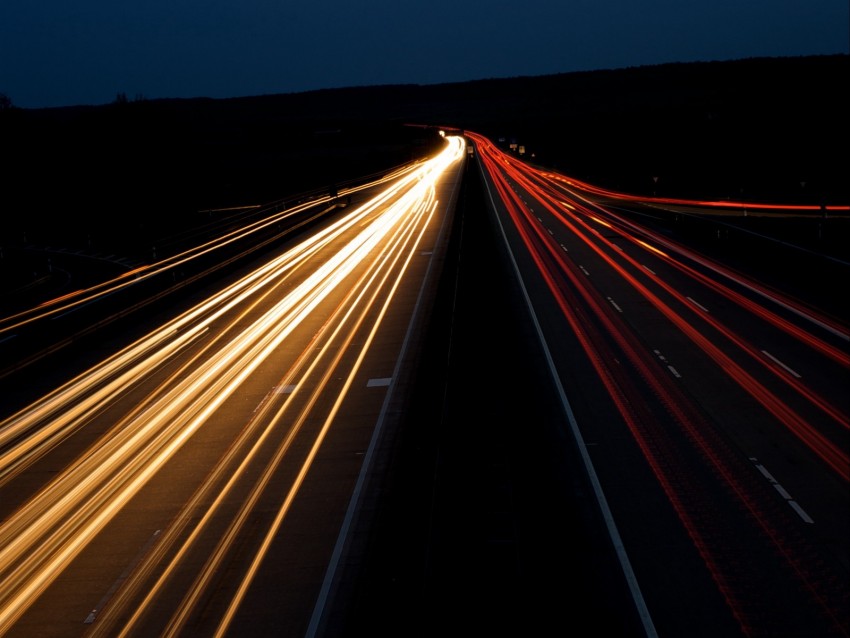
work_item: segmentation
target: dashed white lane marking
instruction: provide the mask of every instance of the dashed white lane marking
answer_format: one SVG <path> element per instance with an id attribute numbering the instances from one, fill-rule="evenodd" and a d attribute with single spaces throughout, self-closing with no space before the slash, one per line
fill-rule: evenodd
<path id="1" fill-rule="evenodd" d="M 367 387 L 382 387 L 389 386 L 391 381 L 391 377 L 387 378 L 377 378 L 369 379 L 367 383 Z"/>
<path id="2" fill-rule="evenodd" d="M 814 524 L 813 520 L 805 511 L 776 480 L 768 470 L 764 466 L 759 463 L 755 457 L 749 457 L 759 471 L 774 487 L 777 491 L 789 505 L 798 515 L 805 522 L 809 524 Z"/>
<path id="3" fill-rule="evenodd" d="M 795 377 L 797 378 L 801 378 L 801 375 L 779 360 L 768 352 L 762 349 L 762 353 Z"/>
<path id="4" fill-rule="evenodd" d="M 655 275 L 656 275 L 656 273 L 646 265 L 643 265 L 643 266 L 650 274 Z"/>
<path id="5" fill-rule="evenodd" d="M 777 483 L 776 484 L 775 482 L 774 487 L 785 500 L 793 500 L 790 495 L 784 487 Z"/>
<path id="6" fill-rule="evenodd" d="M 806 523 L 813 524 L 814 522 L 797 502 L 794 500 L 789 499 L 788 503 L 791 507 Z"/>
<path id="7" fill-rule="evenodd" d="M 126 567 L 124 571 L 114 583 L 99 602 L 97 606 L 90 612 L 83 622 L 86 624 L 91 624 L 95 621 L 98 614 L 105 606 L 118 588 L 129 576 L 133 570 L 141 560 L 144 555 L 156 540 L 162 530 L 156 530 L 137 554 L 131 563 Z"/>
<path id="8" fill-rule="evenodd" d="M 607 297 L 607 298 L 609 302 L 617 311 L 621 313 L 623 312 L 621 308 L 618 305 L 611 297 Z"/>
<path id="9" fill-rule="evenodd" d="M 674 367 L 668 363 L 666 357 L 661 354 L 659 350 L 655 349 L 653 351 L 659 359 L 663 362 L 667 363 L 667 367 L 673 375 L 677 378 L 681 378 L 681 374 L 677 371 L 675 367 Z"/>
<path id="10" fill-rule="evenodd" d="M 296 386 L 293 384 L 283 385 L 275 386 L 274 391 L 277 394 L 289 394 L 295 391 Z"/>
<path id="11" fill-rule="evenodd" d="M 568 252 L 568 250 L 566 246 L 562 244 L 560 244 L 561 248 L 565 251 L 563 252 Z"/>
<path id="12" fill-rule="evenodd" d="M 585 275 L 589 276 L 589 272 L 587 270 L 584 266 L 579 266 L 579 268 L 583 271 Z"/>
<path id="13" fill-rule="evenodd" d="M 700 309 L 704 312 L 709 313 L 708 309 L 700 304 L 692 298 L 690 297 L 686 297 L 689 301 Z"/>

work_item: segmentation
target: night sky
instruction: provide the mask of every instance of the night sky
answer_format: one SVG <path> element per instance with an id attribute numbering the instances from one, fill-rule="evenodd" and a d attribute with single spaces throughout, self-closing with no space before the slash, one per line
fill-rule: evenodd
<path id="1" fill-rule="evenodd" d="M 204 97 L 219 98 L 298 92 L 317 89 L 390 84 L 429 84 L 683 62 L 850 53 L 850 3 L 846 0 L 716 0 L 694 3 L 677 0 L 488 0 L 433 0 L 429 2 L 374 0 L 363 2 L 324 1 L 299 3 L 265 0 L 4 0 L 0 4 L 0 91 L 17 107 L 30 108 L 109 103 L 121 92 L 130 99 Z"/>

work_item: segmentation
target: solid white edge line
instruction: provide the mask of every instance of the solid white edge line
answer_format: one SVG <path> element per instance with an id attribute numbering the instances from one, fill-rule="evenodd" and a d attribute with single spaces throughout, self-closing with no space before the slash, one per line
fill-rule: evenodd
<path id="1" fill-rule="evenodd" d="M 533 308 L 531 301 L 509 243 L 494 198 L 480 162 L 478 162 L 491 203 L 492 211 L 498 224 L 527 306 L 529 313 L 534 324 L 553 380 L 555 384 L 572 433 L 574 437 L 586 471 L 591 483 L 611 540 L 617 555 L 638 614 L 648 637 L 658 637 L 649 611 L 641 591 L 612 514 L 584 442 L 569 401 L 562 385 L 541 327 Z"/>
<path id="2" fill-rule="evenodd" d="M 318 595 L 308 627 L 305 633 L 305 638 L 315 638 L 325 616 L 330 595 L 353 521 L 360 504 L 365 483 L 370 472 L 374 455 L 382 436 L 395 386 L 394 382 L 399 376 L 413 333 L 418 322 L 425 291 L 432 277 L 433 259 L 429 259 L 428 265 L 395 366 L 389 387 L 380 412 L 353 491 Z M 455 184 L 446 210 L 454 210 L 458 189 L 463 179 L 464 160 L 458 174 L 459 178 Z M 448 214 L 444 217 L 435 246 L 443 244 L 449 227 L 446 222 L 453 216 Z"/>

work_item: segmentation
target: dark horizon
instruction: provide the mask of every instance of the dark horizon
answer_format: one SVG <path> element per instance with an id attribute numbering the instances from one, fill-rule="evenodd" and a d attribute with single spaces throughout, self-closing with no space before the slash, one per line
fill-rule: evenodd
<path id="1" fill-rule="evenodd" d="M 405 84 L 430 85 L 493 78 L 514 78 L 672 63 L 848 53 L 850 13 L 847 3 L 807 3 L 802 0 L 694 5 L 644 3 L 639 7 L 621 0 L 575 7 L 538 1 L 518 6 L 439 1 L 420 8 L 381 3 L 358 7 L 343 3 L 295 6 L 248 2 L 213 7 L 156 3 L 131 8 L 102 0 L 89 0 L 81 6 L 50 0 L 33 5 L 22 0 L 9 0 L 0 7 L 0 92 L 22 108 L 106 104 L 119 94 L 155 99 L 208 97 L 213 99 L 295 93 L 333 88 Z"/>
<path id="2" fill-rule="evenodd" d="M 43 111 L 94 108 L 134 102 L 179 103 L 228 102 L 281 98 L 301 98 L 331 94 L 349 94 L 365 91 L 377 91 L 399 89 L 441 90 L 456 87 L 491 85 L 514 82 L 536 82 L 568 77 L 579 78 L 638 71 L 645 72 L 683 67 L 694 69 L 711 65 L 755 64 L 760 62 L 823 59 L 840 59 L 850 57 L 850 53 L 835 53 L 765 56 L 752 56 L 737 58 L 661 62 L 655 63 L 533 74 L 493 76 L 450 81 L 418 82 L 393 82 L 370 84 L 355 84 L 287 91 L 214 97 L 207 95 L 150 97 L 142 93 L 130 93 L 120 90 L 104 102 L 70 104 L 54 106 L 28 107 L 19 105 L 6 93 L 0 92 L 4 99 L 4 107 L 28 111 Z"/>

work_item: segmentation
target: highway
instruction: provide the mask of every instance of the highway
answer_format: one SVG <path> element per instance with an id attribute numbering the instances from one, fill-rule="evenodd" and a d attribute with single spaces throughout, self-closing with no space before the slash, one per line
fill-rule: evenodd
<path id="1" fill-rule="evenodd" d="M 404 167 L 379 182 L 346 194 L 351 204 L 316 223 L 271 256 L 232 271 L 217 291 L 173 304 L 171 318 L 2 419 L 0 429 L 0 634 L 9 636 L 302 635 L 319 622 L 352 517 L 383 432 L 393 427 L 392 398 L 405 393 L 407 359 L 416 349 L 416 327 L 426 314 L 465 157 L 463 140 L 455 136 L 438 156 Z M 154 272 L 175 267 L 171 261 L 148 267 L 4 319 L 5 347 L 44 331 L 43 323 L 80 312 Z M 214 248 L 209 246 L 172 258 L 188 264 Z M 229 234 L 215 243 L 235 241 Z"/>
<path id="2" fill-rule="evenodd" d="M 590 626 L 598 635 L 713 638 L 850 636 L 850 376 L 848 324 L 683 243 L 664 224 L 676 215 L 735 216 L 736 204 L 629 197 L 535 167 L 474 132 L 448 136 L 445 151 L 357 187 L 300 204 L 277 207 L 214 239 L 0 318 L 3 401 L 0 428 L 0 636 L 311 636 L 559 635 Z M 80 352 L 62 335 L 87 333 Z M 132 299 L 141 322 L 121 320 Z M 795 214 L 793 207 L 767 206 L 764 214 Z"/>
<path id="3" fill-rule="evenodd" d="M 647 211 L 684 202 L 639 202 L 529 166 L 483 137 L 470 132 L 497 228 L 562 407 L 564 433 L 575 440 L 647 636 L 843 636 L 849 634 L 850 553 L 850 464 L 848 327 L 695 251 L 621 211 Z"/>

